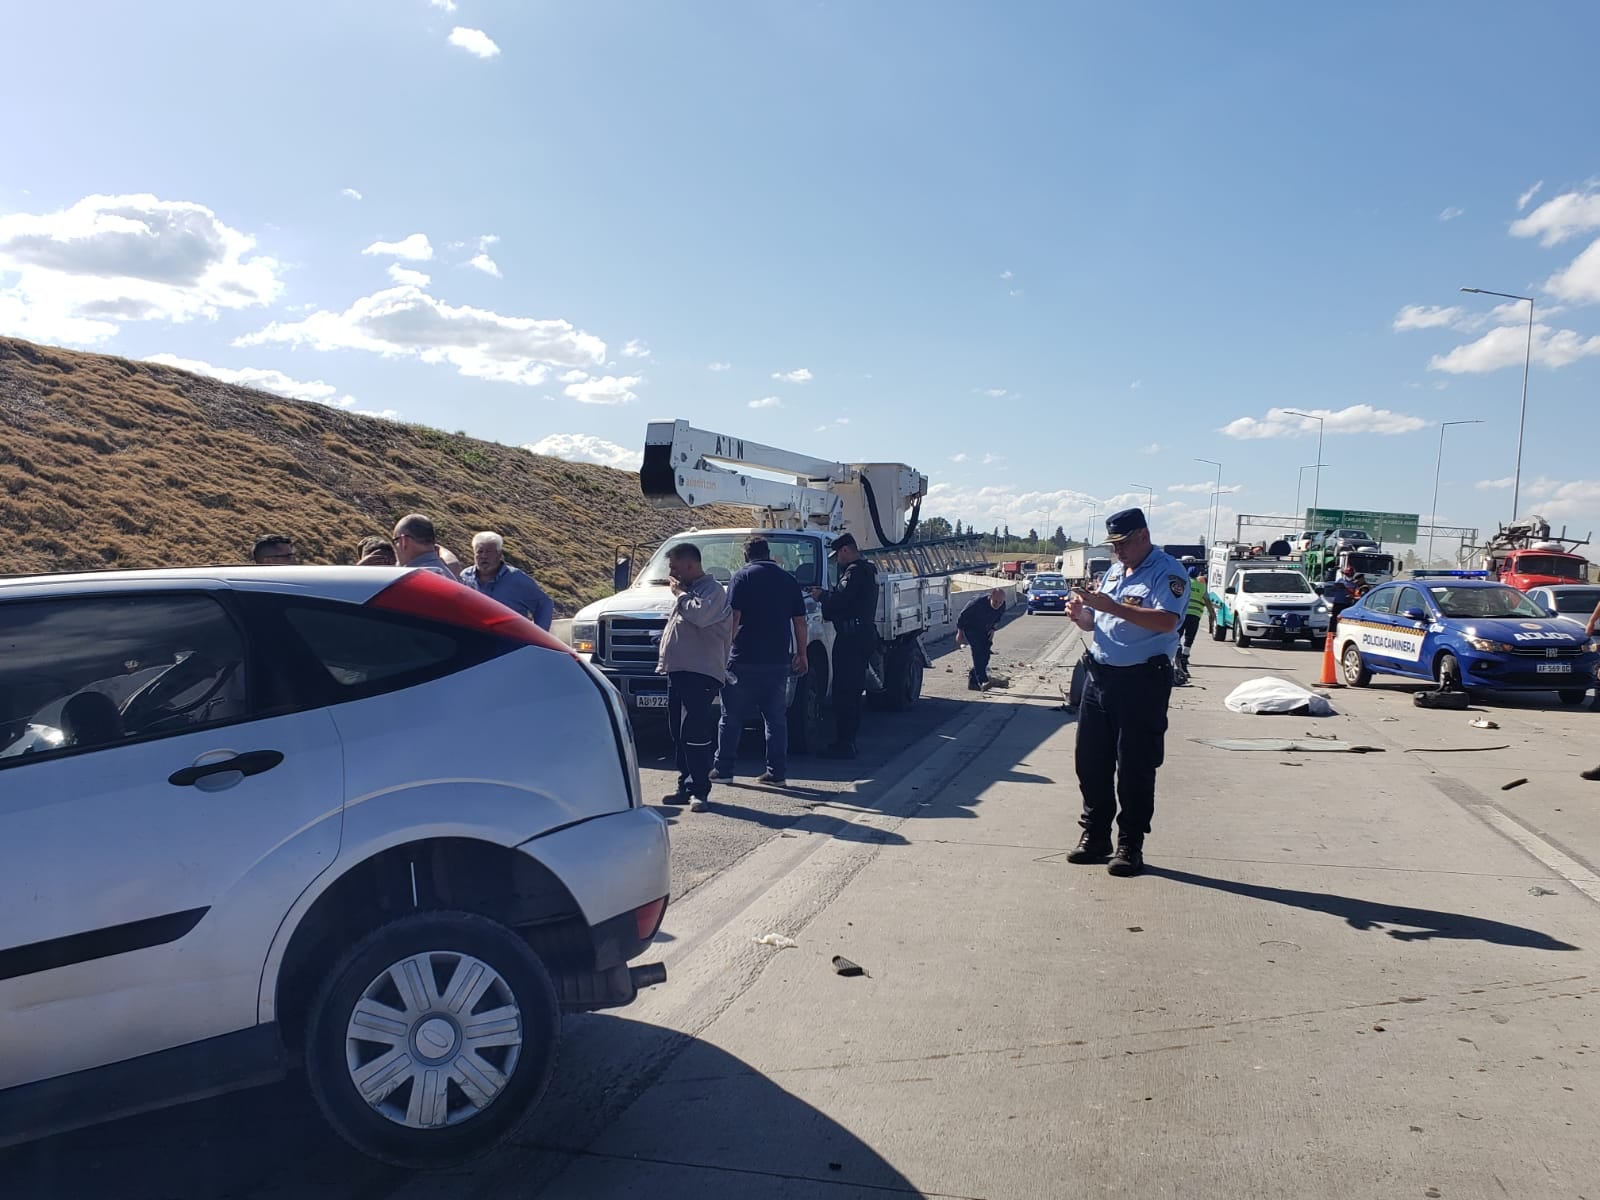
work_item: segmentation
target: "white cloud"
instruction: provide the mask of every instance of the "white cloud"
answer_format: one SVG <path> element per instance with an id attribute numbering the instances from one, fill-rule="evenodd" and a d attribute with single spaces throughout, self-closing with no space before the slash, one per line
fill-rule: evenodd
<path id="1" fill-rule="evenodd" d="M 982 465 L 994 465 L 1004 461 L 1006 457 L 992 452 L 988 452 L 983 455 L 980 461 Z"/>
<path id="2" fill-rule="evenodd" d="M 1159 443 L 1151 443 L 1141 448 L 1140 453 L 1146 455 L 1155 455 L 1160 453 L 1162 448 Z"/>
<path id="3" fill-rule="evenodd" d="M 1570 192 L 1551 198 L 1527 215 L 1511 223 L 1510 232 L 1517 237 L 1539 237 L 1542 245 L 1551 246 L 1581 232 L 1600 227 L 1600 191 L 1590 188 L 1580 192 Z"/>
<path id="4" fill-rule="evenodd" d="M 599 405 L 622 405 L 630 403 L 638 398 L 634 388 L 640 384 L 642 376 L 624 376 L 620 377 L 607 375 L 567 385 L 563 390 L 565 395 L 584 404 Z"/>
<path id="5" fill-rule="evenodd" d="M 1476 481 L 1475 487 L 1480 490 L 1501 489 L 1510 489 L 1515 481 L 1513 476 L 1494 479 Z"/>
<path id="6" fill-rule="evenodd" d="M 447 39 L 448 44 L 460 48 L 481 59 L 488 59 L 499 55 L 501 51 L 497 44 L 482 30 L 460 26 L 453 28 Z"/>
<path id="7" fill-rule="evenodd" d="M 1439 306 L 1407 305 L 1400 310 L 1393 319 L 1392 328 L 1397 332 L 1401 331 L 1447 327 L 1459 321 L 1463 315 L 1463 310 L 1457 306 L 1443 307 Z"/>
<path id="8" fill-rule="evenodd" d="M 1009 525 L 1014 534 L 1035 527 L 1046 533 L 1059 525 L 1074 539 L 1082 539 L 1097 508 L 1101 509 L 1092 524 L 1095 537 L 1103 536 L 1106 506 L 1146 505 L 1146 493 L 1126 493 L 1120 497 L 1097 498 L 1071 489 L 1020 491 L 1008 483 L 973 486 L 935 481 L 923 506 L 924 513 L 972 524 L 979 532 Z M 1209 497 L 1194 501 L 1161 501 L 1150 512 L 1158 542 L 1196 541 L 1205 535 L 1210 509 Z M 1224 504 L 1219 511 L 1219 530 L 1232 530 L 1234 510 Z M 1042 525 L 1048 517 L 1048 530 Z"/>
<path id="9" fill-rule="evenodd" d="M 401 414 L 394 409 L 372 410 L 359 408 L 355 399 L 347 394 L 339 395 L 339 389 L 320 380 L 298 381 L 273 368 L 223 368 L 200 360 L 188 359 L 166 353 L 147 356 L 145 361 L 209 377 L 223 383 L 257 390 L 295 399 L 319 403 L 358 415 L 397 419 Z"/>
<path id="10" fill-rule="evenodd" d="M 851 422 L 851 418 L 847 416 L 843 416 L 835 418 L 834 423 L 836 425 L 849 425 Z"/>
<path id="11" fill-rule="evenodd" d="M 1023 290 L 1019 288 L 1017 289 L 1013 289 L 1008 292 L 1008 295 L 1012 297 L 1019 297 L 1025 294 Z"/>
<path id="12" fill-rule="evenodd" d="M 776 396 L 769 396 L 759 399 L 749 401 L 747 406 L 752 409 L 770 409 L 782 407 L 782 399 Z"/>
<path id="13" fill-rule="evenodd" d="M 1009 280 L 1013 278 L 1013 272 L 1009 269 L 1007 269 L 1002 271 L 999 277 L 1002 280 Z"/>
<path id="14" fill-rule="evenodd" d="M 468 265 L 486 274 L 496 278 L 501 278 L 501 271 L 497 264 L 485 253 L 479 253 L 469 260 Z"/>
<path id="15" fill-rule="evenodd" d="M 950 457 L 950 461 L 953 463 L 965 463 L 968 459 L 968 455 L 964 452 L 960 452 Z"/>
<path id="16" fill-rule="evenodd" d="M 251 256 L 255 239 L 224 224 L 212 210 L 194 202 L 162 200 L 150 195 L 91 195 L 65 209 L 43 214 L 16 213 L 0 217 L 0 278 L 13 277 L 0 291 L 0 331 L 41 340 L 93 345 L 113 337 L 122 322 L 155 320 L 181 323 L 198 317 L 215 319 L 222 310 L 270 304 L 281 295 L 280 265 L 269 256 Z"/>
<path id="17" fill-rule="evenodd" d="M 339 193 L 341 197 L 355 201 L 360 201 L 364 198 L 362 193 L 357 189 L 349 187 L 344 187 Z"/>
<path id="18" fill-rule="evenodd" d="M 458 9 L 455 0 L 428 0 L 429 4 L 433 7 L 441 10 L 446 13 L 453 13 Z"/>
<path id="19" fill-rule="evenodd" d="M 589 373 L 580 369 L 573 369 L 563 373 L 560 377 L 560 381 L 567 384 L 583 382 L 590 378 Z"/>
<path id="20" fill-rule="evenodd" d="M 1142 389 L 1142 378 L 1140 379 L 1136 379 L 1130 382 L 1129 389 L 1136 391 Z"/>
<path id="21" fill-rule="evenodd" d="M 425 287 L 430 283 L 430 277 L 425 273 L 393 263 L 387 269 L 388 276 L 397 284 Z"/>
<path id="22" fill-rule="evenodd" d="M 642 464 L 642 452 L 587 434 L 551 434 L 534 443 L 526 444 L 522 447 L 532 453 L 577 462 L 592 463 L 627 470 L 637 470 Z"/>
<path id="23" fill-rule="evenodd" d="M 782 382 L 798 384 L 807 382 L 813 379 L 813 373 L 808 369 L 803 367 L 786 372 L 776 372 L 772 374 L 772 378 Z"/>
<path id="24" fill-rule="evenodd" d="M 1524 513 L 1536 512 L 1548 518 L 1576 521 L 1577 527 L 1573 532 L 1585 535 L 1600 524 L 1600 480 L 1580 480 L 1563 482 L 1541 477 L 1526 485 L 1523 503 Z"/>
<path id="25" fill-rule="evenodd" d="M 1428 363 L 1429 369 L 1455 374 L 1483 373 L 1511 366 L 1522 366 L 1529 355 L 1528 333 L 1525 326 L 1509 325 L 1491 330 L 1476 341 L 1458 346 L 1446 354 L 1433 356 Z M 1600 334 L 1585 338 L 1571 330 L 1556 330 L 1539 322 L 1533 326 L 1531 356 L 1533 362 L 1551 368 L 1559 368 L 1584 358 L 1600 355 Z"/>
<path id="26" fill-rule="evenodd" d="M 1001 398 L 1007 395 L 1007 389 L 1003 388 L 990 388 L 984 390 L 983 394 L 990 398 L 996 399 Z"/>
<path id="27" fill-rule="evenodd" d="M 396 242 L 376 241 L 362 250 L 362 255 L 373 255 L 390 256 L 410 261 L 427 261 L 433 258 L 434 250 L 427 236 L 421 233 L 414 233 Z"/>
<path id="28" fill-rule="evenodd" d="M 1458 207 L 1451 206 L 1445 208 L 1439 213 L 1438 220 L 1442 222 L 1448 222 L 1453 220 L 1464 214 L 1465 210 Z"/>
<path id="29" fill-rule="evenodd" d="M 1555 296 L 1578 303 L 1591 303 L 1600 302 L 1600 239 L 1596 239 L 1565 268 L 1551 276 L 1544 284 L 1544 288 Z M 1551 316 L 1550 310 L 1544 309 L 1541 314 Z"/>
<path id="30" fill-rule="evenodd" d="M 647 359 L 651 357 L 652 352 L 646 344 L 638 339 L 629 339 L 622 348 L 621 353 L 624 357 Z"/>
<path id="31" fill-rule="evenodd" d="M 1516 208 L 1519 212 L 1524 210 L 1528 204 L 1543 187 L 1543 180 L 1541 179 L 1518 196 L 1516 203 Z"/>
<path id="32" fill-rule="evenodd" d="M 1166 492 L 1177 493 L 1209 494 L 1216 486 L 1214 482 L 1209 480 L 1196 483 L 1171 485 L 1166 488 Z"/>
<path id="33" fill-rule="evenodd" d="M 723 372 L 731 369 L 733 364 L 723 361 L 714 361 L 706 365 L 707 369 L 713 372 Z"/>
<path id="34" fill-rule="evenodd" d="M 1308 409 L 1312 415 L 1321 417 L 1327 434 L 1404 434 L 1425 428 L 1431 423 L 1423 418 L 1358 403 L 1340 410 Z M 1222 427 L 1219 432 L 1238 439 L 1293 437 L 1318 434 L 1319 423 L 1307 417 L 1292 415 L 1282 408 L 1274 407 L 1268 411 L 1264 419 L 1241 417 Z"/>
<path id="35" fill-rule="evenodd" d="M 357 299 L 342 314 L 322 309 L 296 322 L 271 324 L 261 331 L 237 339 L 235 345 L 282 343 L 324 350 L 359 349 L 393 358 L 416 358 L 428 364 L 449 364 L 464 376 L 534 386 L 544 383 L 550 367 L 594 367 L 605 361 L 606 343 L 563 320 L 505 316 L 485 309 L 445 304 L 415 286 L 397 286 Z"/>

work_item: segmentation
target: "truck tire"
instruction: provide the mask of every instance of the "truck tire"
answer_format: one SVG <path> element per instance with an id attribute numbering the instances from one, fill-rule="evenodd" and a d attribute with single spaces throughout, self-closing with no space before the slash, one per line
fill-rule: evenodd
<path id="1" fill-rule="evenodd" d="M 794 694 L 788 713 L 789 750 L 802 756 L 811 753 L 813 739 L 824 737 L 823 724 L 829 677 L 829 666 L 826 652 L 821 644 L 813 644 L 808 651 L 809 672 L 797 680 Z"/>
<path id="2" fill-rule="evenodd" d="M 898 644 L 891 648 L 886 658 L 884 690 L 879 694 L 877 707 L 887 711 L 906 711 L 913 707 L 922 692 L 924 669 L 920 648 L 910 641 Z"/>
<path id="3" fill-rule="evenodd" d="M 311 1006 L 305 1049 L 307 1081 L 320 1110 L 337 1133 L 363 1154 L 407 1168 L 440 1167 L 480 1155 L 517 1130 L 543 1096 L 553 1073 L 560 1030 L 560 1009 L 554 985 L 540 958 L 516 932 L 481 915 L 452 911 L 421 911 L 404 915 L 357 940 L 333 967 Z"/>
<path id="4" fill-rule="evenodd" d="M 1208 613 L 1208 629 L 1214 641 L 1226 642 L 1228 634 L 1227 627 L 1219 622 L 1214 613 Z"/>

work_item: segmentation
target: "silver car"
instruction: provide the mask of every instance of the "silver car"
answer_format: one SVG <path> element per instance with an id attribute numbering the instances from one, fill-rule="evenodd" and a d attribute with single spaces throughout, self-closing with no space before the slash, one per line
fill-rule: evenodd
<path id="1" fill-rule="evenodd" d="M 298 1064 L 332 1128 L 364 1153 L 402 1165 L 441 1165 L 484 1151 L 511 1132 L 545 1093 L 564 1011 L 620 1006 L 666 974 L 660 966 L 630 966 L 656 935 L 669 895 L 667 827 L 641 803 L 633 741 L 615 689 L 529 621 L 473 590 L 423 570 L 290 567 L 106 573 L 0 581 L 0 874 L 6 897 L 0 931 L 0 1145 L 279 1077 Z"/>

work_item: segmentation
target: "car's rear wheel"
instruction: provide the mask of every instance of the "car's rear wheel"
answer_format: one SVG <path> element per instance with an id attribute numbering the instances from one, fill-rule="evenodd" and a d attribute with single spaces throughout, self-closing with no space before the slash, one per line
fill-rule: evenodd
<path id="1" fill-rule="evenodd" d="M 1558 691 L 1558 698 L 1563 705 L 1570 706 L 1576 706 L 1582 703 L 1587 694 L 1585 690 L 1575 689 Z"/>
<path id="2" fill-rule="evenodd" d="M 1370 683 L 1371 674 L 1362 661 L 1358 647 L 1353 642 L 1346 645 L 1341 655 L 1341 666 L 1346 685 L 1354 687 L 1365 687 Z"/>
<path id="3" fill-rule="evenodd" d="M 305 1048 L 307 1077 L 313 1096 L 334 1130 L 355 1148 L 374 1158 L 408 1167 L 439 1167 L 485 1153 L 518 1127 L 543 1095 L 554 1069 L 561 1014 L 554 986 L 538 955 L 513 931 L 480 915 L 436 910 L 409 914 L 376 930 L 357 943 L 336 963 L 312 1004 Z"/>
<path id="4" fill-rule="evenodd" d="M 1208 631 L 1214 641 L 1222 642 L 1227 640 L 1227 628 L 1217 621 L 1214 613 L 1208 612 L 1207 618 L 1208 622 Z"/>

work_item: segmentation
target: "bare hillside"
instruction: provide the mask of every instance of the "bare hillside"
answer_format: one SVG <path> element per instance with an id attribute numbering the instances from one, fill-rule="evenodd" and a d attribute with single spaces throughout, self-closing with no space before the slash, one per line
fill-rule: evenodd
<path id="1" fill-rule="evenodd" d="M 328 407 L 225 384 L 170 367 L 0 339 L 0 574 L 244 562 L 255 535 L 281 531 L 294 538 L 304 562 L 352 563 L 360 537 L 388 533 L 397 517 L 415 509 L 434 517 L 442 543 L 467 559 L 471 533 L 490 527 L 506 535 L 508 559 L 532 572 L 565 612 L 610 591 L 612 552 L 617 546 L 654 542 L 692 524 L 737 523 L 730 512 L 662 513 L 643 504 L 635 474 L 536 456 L 520 449 L 418 426 L 349 414 Z"/>

